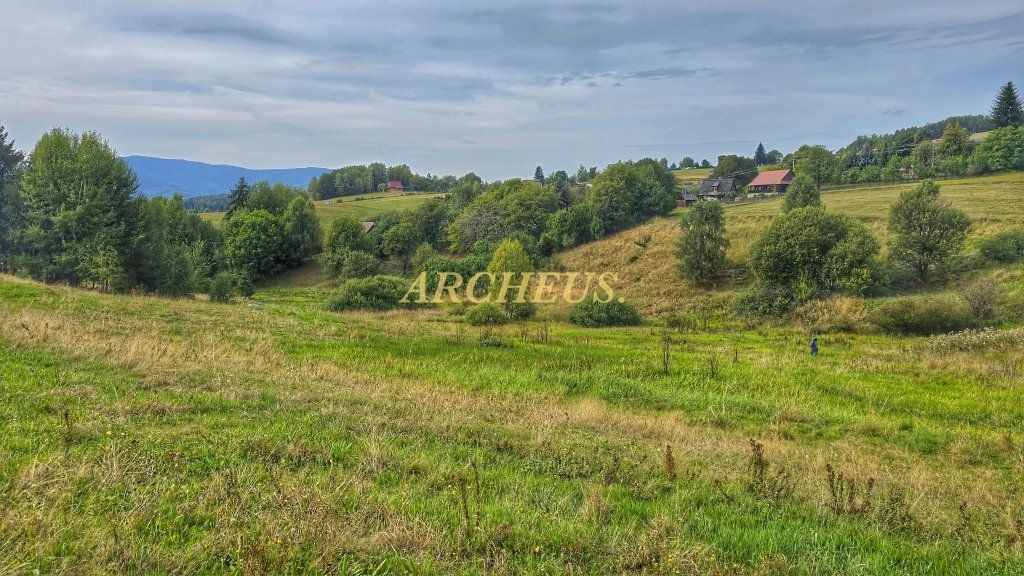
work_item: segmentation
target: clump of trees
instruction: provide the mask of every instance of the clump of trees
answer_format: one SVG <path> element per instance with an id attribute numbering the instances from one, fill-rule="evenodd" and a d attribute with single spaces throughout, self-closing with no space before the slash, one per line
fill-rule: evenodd
<path id="1" fill-rule="evenodd" d="M 94 132 L 78 134 L 56 128 L 42 136 L 23 165 L 24 156 L 6 141 L 6 133 L 0 130 L 0 168 L 3 177 L 0 240 L 4 245 L 0 265 L 3 269 L 47 282 L 59 282 L 111 291 L 135 288 L 171 295 L 187 295 L 204 288 L 209 277 L 220 265 L 220 235 L 210 224 L 185 209 L 181 197 L 144 199 L 137 192 L 138 184 L 135 174 L 100 135 Z"/>
<path id="2" fill-rule="evenodd" d="M 297 266 L 322 251 L 323 237 L 315 206 L 304 190 L 278 183 L 271 185 L 263 181 L 250 186 L 242 178 L 229 195 L 229 204 L 225 216 L 224 260 L 231 269 L 246 276 L 253 282 L 276 273 L 285 268 Z"/>

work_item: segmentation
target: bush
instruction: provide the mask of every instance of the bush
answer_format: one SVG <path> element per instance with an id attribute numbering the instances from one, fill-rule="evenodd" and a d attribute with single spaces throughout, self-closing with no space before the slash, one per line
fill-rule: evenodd
<path id="1" fill-rule="evenodd" d="M 235 277 L 231 274 L 227 272 L 220 272 L 213 277 L 209 282 L 208 294 L 210 302 L 223 303 L 229 303 L 235 293 Z"/>
<path id="2" fill-rule="evenodd" d="M 372 255 L 366 252 L 357 250 L 350 250 L 344 257 L 343 264 L 340 271 L 340 276 L 345 279 L 364 278 L 378 274 L 380 267 L 380 262 Z"/>
<path id="3" fill-rule="evenodd" d="M 992 328 L 986 328 L 981 330 L 967 330 L 959 332 L 934 336 L 929 339 L 928 346 L 934 350 L 947 352 L 956 351 L 991 350 L 1014 350 L 1024 346 L 1024 328 L 1018 328 L 1007 330 L 996 330 Z"/>
<path id="4" fill-rule="evenodd" d="M 614 298 L 607 302 L 596 301 L 595 295 L 591 294 L 578 303 L 572 306 L 568 315 L 568 320 L 572 323 L 586 327 L 619 326 L 629 326 L 641 324 L 641 316 L 633 306 Z"/>
<path id="5" fill-rule="evenodd" d="M 975 326 L 976 321 L 967 305 L 960 300 L 948 297 L 933 297 L 929 298 L 901 298 L 887 302 L 870 314 L 869 321 L 887 332 L 904 335 L 929 335 L 961 331 Z"/>
<path id="6" fill-rule="evenodd" d="M 474 306 L 467 311 L 466 316 L 467 321 L 474 326 L 503 324 L 507 321 L 508 317 L 499 305 L 490 302 L 486 302 L 481 304 Z"/>
<path id="7" fill-rule="evenodd" d="M 826 299 L 811 301 L 797 309 L 795 315 L 798 320 L 809 329 L 815 332 L 852 331 L 867 317 L 868 313 L 863 300 L 859 298 L 837 296 Z"/>
<path id="8" fill-rule="evenodd" d="M 994 319 L 1002 298 L 1002 288 L 996 280 L 986 277 L 975 280 L 961 289 L 960 294 L 974 316 L 977 320 L 989 320 Z"/>
<path id="9" fill-rule="evenodd" d="M 792 292 L 783 288 L 756 284 L 741 290 L 732 301 L 731 306 L 734 313 L 741 316 L 780 316 L 788 312 L 793 305 L 793 299 Z"/>
<path id="10" fill-rule="evenodd" d="M 980 246 L 980 253 L 989 260 L 1001 263 L 1013 263 L 1024 259 L 1024 229 L 1015 228 L 998 233 L 984 240 Z"/>
<path id="11" fill-rule="evenodd" d="M 255 293 L 255 286 L 249 274 L 242 272 L 233 274 L 233 284 L 235 293 L 246 298 L 251 298 Z"/>
<path id="12" fill-rule="evenodd" d="M 408 290 L 408 282 L 403 278 L 391 276 L 378 275 L 366 278 L 348 280 L 330 295 L 326 303 L 326 308 L 331 311 L 340 311 L 362 309 L 382 311 L 398 307 L 402 298 Z"/>

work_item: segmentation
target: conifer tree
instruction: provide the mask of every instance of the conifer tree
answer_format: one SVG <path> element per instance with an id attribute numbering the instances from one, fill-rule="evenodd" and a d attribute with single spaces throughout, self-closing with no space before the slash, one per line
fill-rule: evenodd
<path id="1" fill-rule="evenodd" d="M 1016 126 L 1024 124 L 1024 110 L 1022 110 L 1022 105 L 1013 82 L 1007 82 L 1000 90 L 991 110 L 991 116 L 996 127 Z"/>
<path id="2" fill-rule="evenodd" d="M 233 189 L 229 192 L 228 203 L 225 218 L 229 219 L 246 206 L 249 198 L 249 187 L 244 177 L 240 177 Z"/>
<path id="3" fill-rule="evenodd" d="M 756 165 L 761 166 L 767 164 L 767 156 L 766 151 L 762 143 L 759 143 L 754 154 L 754 160 Z"/>

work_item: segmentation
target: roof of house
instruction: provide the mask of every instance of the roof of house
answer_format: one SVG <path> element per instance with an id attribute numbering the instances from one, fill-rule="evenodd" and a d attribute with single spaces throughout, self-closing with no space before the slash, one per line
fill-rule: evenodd
<path id="1" fill-rule="evenodd" d="M 363 221 L 359 223 L 362 225 L 363 231 L 365 233 L 367 233 L 371 231 L 375 225 L 375 222 L 369 221 Z"/>
<path id="2" fill-rule="evenodd" d="M 695 201 L 699 199 L 696 195 L 689 193 L 684 193 L 681 195 L 681 199 L 682 199 L 689 202 L 690 201 Z"/>
<path id="3" fill-rule="evenodd" d="M 390 189 L 403 189 L 404 187 L 401 181 L 395 180 L 397 181 L 388 181 L 387 184 L 387 188 Z"/>
<path id="4" fill-rule="evenodd" d="M 700 181 L 699 194 L 706 196 L 724 195 L 735 190 L 734 178 L 711 178 Z"/>
<path id="5" fill-rule="evenodd" d="M 774 185 L 789 184 L 793 177 L 792 171 L 788 169 L 776 170 L 759 173 L 747 186 L 769 186 Z"/>

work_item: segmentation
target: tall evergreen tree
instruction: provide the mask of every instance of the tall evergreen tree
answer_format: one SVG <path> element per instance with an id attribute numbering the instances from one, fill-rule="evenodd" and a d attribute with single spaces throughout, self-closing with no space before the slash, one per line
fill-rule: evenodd
<path id="1" fill-rule="evenodd" d="M 537 166 L 535 170 L 534 180 L 535 179 L 543 184 L 544 181 L 544 173 L 541 166 Z"/>
<path id="2" fill-rule="evenodd" d="M 229 219 L 234 216 L 237 212 L 245 208 L 248 202 L 250 189 L 244 177 L 240 177 L 233 189 L 229 192 L 227 208 L 225 218 Z"/>
<path id="3" fill-rule="evenodd" d="M 756 165 L 761 166 L 767 164 L 767 156 L 766 151 L 762 143 L 759 143 L 755 151 L 754 156 L 754 160 Z"/>
<path id="4" fill-rule="evenodd" d="M 1024 110 L 1022 110 L 1022 105 L 1013 82 L 1007 82 L 1000 90 L 991 110 L 991 116 L 993 121 L 997 127 L 1015 126 L 1024 124 Z"/>

